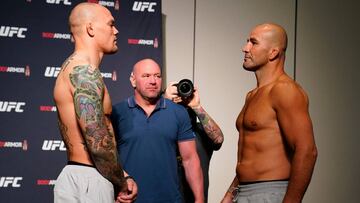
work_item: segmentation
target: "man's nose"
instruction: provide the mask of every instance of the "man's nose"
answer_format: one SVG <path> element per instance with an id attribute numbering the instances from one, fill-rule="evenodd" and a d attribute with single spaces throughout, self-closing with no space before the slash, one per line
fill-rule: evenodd
<path id="1" fill-rule="evenodd" d="M 114 33 L 116 36 L 119 32 L 117 28 L 115 26 L 114 28 Z"/>
<path id="2" fill-rule="evenodd" d="M 247 51 L 248 53 L 249 48 L 248 43 L 246 43 L 242 48 L 242 52 L 246 53 Z"/>
<path id="3" fill-rule="evenodd" d="M 155 82 L 156 84 L 156 76 L 152 76 L 148 79 L 151 80 L 149 82 L 154 84 Z"/>

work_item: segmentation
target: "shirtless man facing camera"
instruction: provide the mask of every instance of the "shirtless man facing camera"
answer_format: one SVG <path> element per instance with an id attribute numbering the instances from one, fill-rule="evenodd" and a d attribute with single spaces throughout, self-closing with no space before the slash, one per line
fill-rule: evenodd
<path id="1" fill-rule="evenodd" d="M 269 23 L 256 26 L 252 31 L 242 51 L 245 53 L 243 65 L 245 70 L 254 72 L 257 80 L 257 87 L 247 94 L 245 104 L 236 121 L 236 126 L 239 133 L 236 174 L 230 187 L 223 198 L 222 203 L 234 202 L 243 203 L 267 202 L 272 203 L 297 203 L 301 202 L 311 178 L 317 155 L 316 147 L 313 134 L 312 124 L 308 110 L 308 98 L 304 90 L 291 78 L 284 71 L 285 53 L 287 45 L 287 36 L 285 30 L 279 25 Z"/>

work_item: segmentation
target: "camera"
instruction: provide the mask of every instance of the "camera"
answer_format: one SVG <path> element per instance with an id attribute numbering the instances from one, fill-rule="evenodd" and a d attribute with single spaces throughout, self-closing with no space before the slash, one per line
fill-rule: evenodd
<path id="1" fill-rule="evenodd" d="M 183 79 L 179 81 L 180 82 L 174 85 L 177 86 L 178 96 L 179 96 L 184 99 L 188 98 L 189 97 L 193 94 L 194 90 L 194 86 L 191 80 L 187 79 Z"/>

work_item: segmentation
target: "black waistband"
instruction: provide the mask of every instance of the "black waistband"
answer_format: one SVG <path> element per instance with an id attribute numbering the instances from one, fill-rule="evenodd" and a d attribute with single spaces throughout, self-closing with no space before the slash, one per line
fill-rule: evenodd
<path id="1" fill-rule="evenodd" d="M 95 168 L 95 167 L 96 166 L 92 165 L 81 163 L 74 161 L 69 161 L 68 160 L 67 165 L 74 165 L 85 166 Z"/>
<path id="2" fill-rule="evenodd" d="M 239 186 L 240 185 L 246 185 L 259 183 L 272 182 L 287 181 L 289 181 L 289 179 L 281 179 L 279 180 L 267 180 L 253 181 L 248 181 L 240 182 Z"/>

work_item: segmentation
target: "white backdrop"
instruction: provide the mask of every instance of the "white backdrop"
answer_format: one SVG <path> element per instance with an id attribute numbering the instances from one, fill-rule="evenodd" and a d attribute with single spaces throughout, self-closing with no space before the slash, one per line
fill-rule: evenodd
<path id="1" fill-rule="evenodd" d="M 208 112 L 219 124 L 225 136 L 225 141 L 220 151 L 214 153 L 211 163 L 210 172 L 209 202 L 214 203 L 220 201 L 235 175 L 237 140 L 238 136 L 235 126 L 235 120 L 244 102 L 246 93 L 256 85 L 255 75 L 242 69 L 243 56 L 241 49 L 251 28 L 257 24 L 268 21 L 278 23 L 284 26 L 288 32 L 289 42 L 286 67 L 289 75 L 293 75 L 294 30 L 295 2 L 286 0 L 275 0 L 271 1 L 259 0 L 197 0 L 195 5 L 193 0 L 164 0 L 162 11 L 166 17 L 165 26 L 164 54 L 166 74 L 166 81 L 178 80 L 184 78 L 194 78 L 194 83 L 199 87 L 202 104 Z M 194 16 L 194 7 L 197 11 Z"/>

